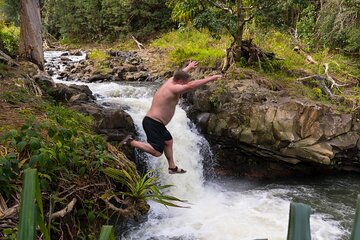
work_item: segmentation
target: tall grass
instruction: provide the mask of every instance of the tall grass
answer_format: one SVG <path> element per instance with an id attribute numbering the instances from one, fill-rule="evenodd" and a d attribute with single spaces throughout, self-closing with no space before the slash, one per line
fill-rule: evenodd
<path id="1" fill-rule="evenodd" d="M 200 31 L 193 29 L 188 28 L 182 31 L 174 31 L 167 33 L 163 35 L 158 39 L 154 40 L 150 45 L 161 49 L 166 49 L 169 53 L 169 60 L 173 65 L 178 65 L 189 59 L 197 61 L 202 65 L 209 66 L 214 66 L 217 62 L 222 60 L 225 55 L 225 51 L 230 45 L 231 39 L 227 36 L 223 36 L 219 39 L 213 38 L 207 30 Z"/>
<path id="2" fill-rule="evenodd" d="M 50 240 L 50 236 L 45 224 L 43 208 L 41 195 L 39 182 L 36 169 L 26 169 L 24 172 L 24 182 L 22 192 L 20 212 L 20 218 L 19 227 L 18 240 L 31 240 L 36 238 L 36 226 L 39 226 L 41 231 L 43 235 L 45 240 Z"/>

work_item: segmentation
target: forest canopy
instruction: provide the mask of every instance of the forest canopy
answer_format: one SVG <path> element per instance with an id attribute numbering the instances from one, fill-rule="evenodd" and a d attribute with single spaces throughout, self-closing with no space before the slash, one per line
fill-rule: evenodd
<path id="1" fill-rule="evenodd" d="M 239 19 L 243 21 L 243 29 L 255 32 L 259 29 L 265 30 L 274 29 L 290 33 L 308 47 L 316 49 L 327 47 L 331 49 L 341 49 L 352 52 L 358 52 L 360 48 L 360 0 L 271 0 L 267 1 L 251 0 L 56 0 L 40 0 L 44 34 L 49 34 L 58 39 L 82 42 L 107 41 L 119 40 L 131 35 L 143 41 L 151 39 L 162 33 L 174 28 L 180 28 L 190 24 L 196 28 L 201 29 L 206 28 L 215 36 L 226 33 L 235 37 L 239 35 Z M 1 17 L 1 38 L 3 42 L 3 27 L 13 25 L 18 26 L 19 22 L 18 10 L 20 1 L 14 0 L 0 0 Z"/>

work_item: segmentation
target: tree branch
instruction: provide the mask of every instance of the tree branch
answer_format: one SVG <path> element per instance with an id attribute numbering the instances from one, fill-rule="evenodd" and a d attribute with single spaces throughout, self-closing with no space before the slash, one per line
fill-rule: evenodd
<path id="1" fill-rule="evenodd" d="M 336 83 L 334 79 L 332 78 L 328 72 L 329 68 L 329 67 L 328 63 L 324 63 L 324 65 L 323 65 L 325 68 L 325 74 L 328 80 L 329 81 L 330 81 L 332 85 L 331 86 L 331 90 L 334 86 L 336 87 L 347 86 L 345 85 L 341 85 Z"/>
<path id="2" fill-rule="evenodd" d="M 229 14 L 234 14 L 232 9 L 225 6 L 221 3 L 216 1 L 212 3 L 214 4 L 213 5 L 218 8 L 225 11 L 231 13 Z"/>
<path id="3" fill-rule="evenodd" d="M 131 36 L 132 38 L 135 42 L 140 50 L 145 49 L 145 48 L 142 43 L 140 43 L 132 34 Z"/>

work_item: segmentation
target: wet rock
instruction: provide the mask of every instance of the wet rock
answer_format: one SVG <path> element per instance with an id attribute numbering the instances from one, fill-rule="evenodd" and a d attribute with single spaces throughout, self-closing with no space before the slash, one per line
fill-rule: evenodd
<path id="1" fill-rule="evenodd" d="M 87 100 L 91 100 L 94 99 L 94 98 L 90 89 L 85 85 L 72 85 L 68 86 L 64 84 L 56 84 L 56 86 L 49 91 L 49 94 L 57 101 L 69 101 L 72 97 L 80 94 L 84 94 L 86 95 Z M 82 99 L 83 98 L 85 97 L 82 95 Z"/>
<path id="2" fill-rule="evenodd" d="M 75 110 L 94 117 L 96 123 L 94 125 L 96 132 L 104 136 L 106 141 L 116 144 L 122 140 L 130 133 L 135 133 L 135 126 L 129 114 L 124 111 L 120 109 L 114 109 L 104 108 L 94 103 L 79 103 L 71 106 L 71 108 Z"/>
<path id="3" fill-rule="evenodd" d="M 245 153 L 249 161 L 277 161 L 295 164 L 303 163 L 310 164 L 314 167 L 323 166 L 324 169 L 343 169 L 342 166 L 351 166 L 359 169 L 360 159 L 359 147 L 360 135 L 360 121 L 355 120 L 359 118 L 356 112 L 349 114 L 341 114 L 327 106 L 296 97 L 289 97 L 281 91 L 274 91 L 270 89 L 270 84 L 259 84 L 253 79 L 237 81 L 227 81 L 222 88 L 233 97 L 223 100 L 218 96 L 219 88 L 214 84 L 208 88 L 198 89 L 194 93 L 185 95 L 191 105 L 188 111 L 189 116 L 196 122 L 203 133 L 215 143 L 221 143 L 225 137 L 230 140 L 220 146 L 228 150 L 222 152 L 224 161 L 229 161 L 241 171 L 242 164 L 248 164 L 244 159 Z M 213 104 L 210 99 L 217 100 L 217 104 Z M 231 165 L 223 162 L 220 164 Z M 237 162 L 242 162 L 238 166 Z"/>
<path id="4" fill-rule="evenodd" d="M 98 75 L 94 75 L 88 78 L 88 82 L 93 82 L 100 81 L 109 80 L 111 79 L 111 75 L 105 74 L 106 75 L 102 74 L 96 74 Z"/>

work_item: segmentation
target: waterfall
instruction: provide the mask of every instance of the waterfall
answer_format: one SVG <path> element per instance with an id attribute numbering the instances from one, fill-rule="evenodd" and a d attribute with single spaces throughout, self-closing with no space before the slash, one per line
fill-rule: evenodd
<path id="1" fill-rule="evenodd" d="M 167 169 L 167 162 L 164 156 L 157 158 L 151 156 L 146 160 L 150 169 L 155 169 L 162 184 L 170 184 L 174 185 L 167 194 L 189 201 L 190 208 L 168 208 L 158 203 L 150 202 L 151 208 L 146 221 L 133 226 L 122 233 L 122 239 L 133 240 L 163 240 L 167 239 L 180 240 L 244 240 L 261 239 L 282 240 L 286 239 L 289 211 L 289 205 L 293 195 L 299 191 L 307 192 L 309 190 L 293 187 L 272 187 L 260 186 L 250 182 L 233 180 L 227 181 L 205 181 L 204 176 L 203 162 L 212 160 L 201 154 L 203 149 L 207 144 L 204 138 L 198 133 L 182 108 L 177 106 L 174 117 L 167 127 L 173 136 L 174 142 L 174 158 L 177 165 L 187 170 L 187 174 L 179 174 L 169 175 Z M 142 86 L 133 86 L 128 84 L 114 83 L 87 83 L 92 92 L 97 95 L 99 104 L 110 103 L 120 106 L 125 106 L 126 111 L 131 115 L 136 126 L 139 139 L 146 140 L 141 124 L 142 120 L 150 106 L 153 93 L 156 91 L 157 85 Z M 345 233 L 339 223 L 326 214 L 314 213 L 311 217 L 311 225 L 312 239 L 325 240 L 342 239 Z M 77 82 L 55 81 L 69 84 Z"/>

